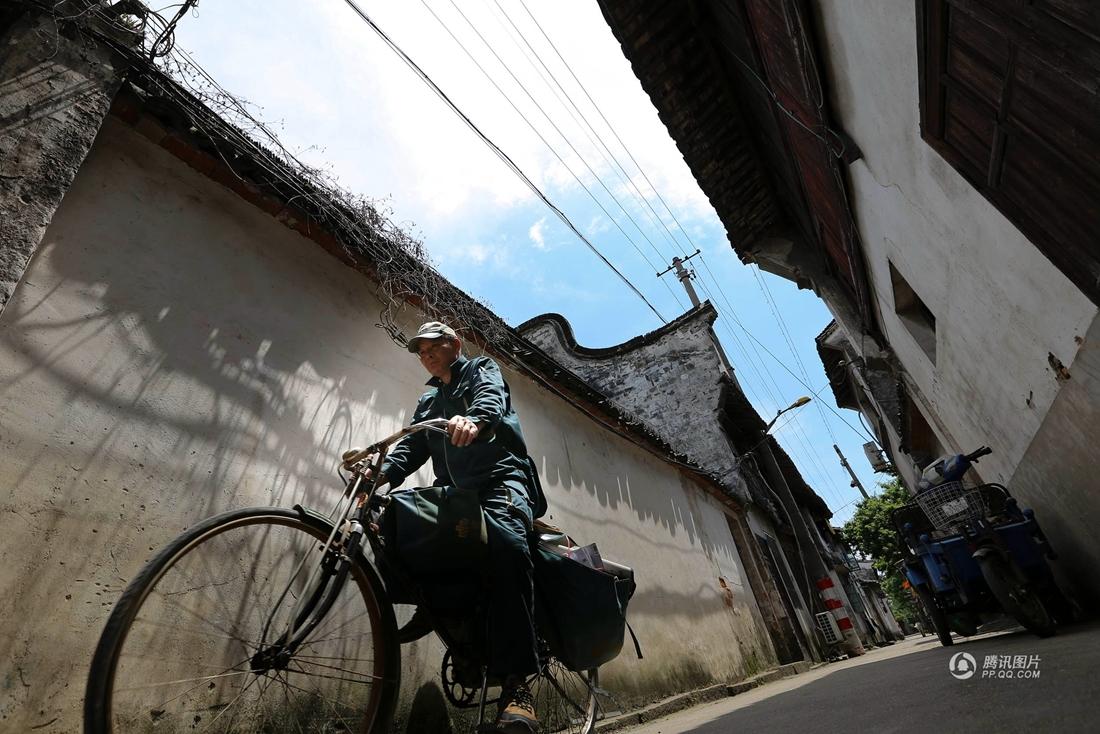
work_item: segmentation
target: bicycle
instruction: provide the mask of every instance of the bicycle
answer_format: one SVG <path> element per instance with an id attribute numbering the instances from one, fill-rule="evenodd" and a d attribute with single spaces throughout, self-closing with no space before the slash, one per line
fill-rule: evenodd
<path id="1" fill-rule="evenodd" d="M 84 715 L 86 734 L 130 734 L 134 732 L 381 732 L 389 729 L 400 686 L 400 653 L 393 605 L 373 560 L 386 554 L 375 520 L 385 508 L 388 493 L 380 493 L 381 466 L 390 447 L 404 437 L 422 430 L 445 432 L 446 420 L 433 420 L 409 426 L 365 448 L 344 453 L 345 491 L 328 517 L 296 504 L 294 508 L 260 507 L 233 510 L 208 519 L 182 533 L 149 561 L 124 591 L 108 619 L 93 657 L 86 692 Z M 599 713 L 598 668 L 574 671 L 561 664 L 540 635 L 540 671 L 530 679 L 543 731 L 591 734 Z M 463 640 L 462 627 L 433 618 L 433 625 L 447 649 L 441 666 L 444 694 L 454 707 L 477 710 L 478 728 L 483 731 L 491 681 L 477 651 L 476 636 Z M 364 553 L 364 538 L 373 556 Z"/>

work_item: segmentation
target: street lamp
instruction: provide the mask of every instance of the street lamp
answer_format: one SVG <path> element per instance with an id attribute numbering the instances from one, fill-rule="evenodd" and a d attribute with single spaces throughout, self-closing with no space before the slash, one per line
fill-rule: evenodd
<path id="1" fill-rule="evenodd" d="M 800 397 L 789 406 L 778 411 L 771 421 L 765 426 L 764 433 L 766 434 L 771 428 L 779 417 L 786 412 L 803 406 L 807 404 L 811 401 L 811 398 L 807 396 Z"/>

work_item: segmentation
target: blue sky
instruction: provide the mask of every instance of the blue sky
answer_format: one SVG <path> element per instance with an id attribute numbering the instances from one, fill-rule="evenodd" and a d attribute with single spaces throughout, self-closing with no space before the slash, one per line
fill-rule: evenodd
<path id="1" fill-rule="evenodd" d="M 359 0 L 359 4 L 440 85 L 670 321 L 685 310 L 688 301 L 677 281 L 666 275 L 667 286 L 656 279 L 653 266 L 700 247 L 709 271 L 696 261 L 699 296 L 713 298 L 721 316 L 716 330 L 750 398 L 767 421 L 780 408 L 827 385 L 813 339 L 831 319 L 816 295 L 739 263 L 712 208 L 701 193 L 592 0 L 545 3 L 487 0 L 439 1 Z M 439 271 L 515 325 L 549 310 L 565 315 L 585 347 L 611 346 L 658 327 L 660 320 L 557 219 L 340 0 L 236 0 L 232 3 L 205 3 L 180 23 L 176 42 L 228 90 L 248 100 L 288 147 L 310 164 L 326 168 L 346 189 L 387 202 L 395 220 L 418 231 Z M 863 454 L 858 414 L 837 409 L 827 387 L 812 404 L 779 419 L 775 433 L 807 479 L 843 522 L 858 497 L 831 448 L 835 438 L 869 491 L 877 480 Z M 565 99 L 566 93 L 625 169 L 633 185 L 628 185 Z M 450 34 L 456 36 L 501 89 L 496 89 Z M 661 196 L 656 197 L 629 157 L 633 156 Z M 592 97 L 612 128 L 605 125 L 584 94 Z M 542 34 L 543 30 L 569 66 L 565 67 Z M 641 226 L 639 232 L 620 206 Z"/>

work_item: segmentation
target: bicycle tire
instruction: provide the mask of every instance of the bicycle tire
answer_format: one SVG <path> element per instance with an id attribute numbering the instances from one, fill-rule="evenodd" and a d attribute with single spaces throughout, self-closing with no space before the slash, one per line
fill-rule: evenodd
<path id="1" fill-rule="evenodd" d="M 598 668 L 579 672 L 570 670 L 552 657 L 530 684 L 536 712 L 540 722 L 540 731 L 568 734 L 592 734 L 600 714 L 598 676 Z"/>
<path id="2" fill-rule="evenodd" d="M 338 719 L 341 730 L 375 734 L 389 729 L 400 684 L 400 654 L 393 611 L 377 573 L 358 551 L 338 603 L 312 637 L 281 670 L 256 671 L 249 655 L 264 644 L 254 636 L 259 625 L 267 635 L 278 613 L 288 614 L 299 578 L 307 575 L 303 554 L 316 555 L 333 528 L 324 518 L 297 510 L 263 507 L 234 510 L 205 520 L 177 537 L 153 558 L 127 586 L 108 619 L 93 656 L 85 695 L 84 720 L 86 734 L 126 734 L 143 731 L 177 730 L 224 732 L 332 731 L 328 724 Z M 209 584 L 188 572 L 202 572 L 210 562 L 222 564 L 229 574 L 214 574 Z M 175 679 L 176 663 L 194 667 L 195 678 Z M 168 693 L 195 681 L 195 685 L 172 697 Z M 208 674 L 244 655 L 218 675 Z M 242 542 L 259 542 L 255 554 Z M 369 642 L 371 657 L 358 655 Z M 229 596 L 236 602 L 237 617 L 233 617 Z M 339 622 L 338 634 L 324 637 Z M 238 681 L 240 692 L 229 700 Z M 188 582 L 177 589 L 178 578 Z M 151 682 L 143 676 L 160 675 Z M 260 607 L 273 606 L 269 614 Z"/>

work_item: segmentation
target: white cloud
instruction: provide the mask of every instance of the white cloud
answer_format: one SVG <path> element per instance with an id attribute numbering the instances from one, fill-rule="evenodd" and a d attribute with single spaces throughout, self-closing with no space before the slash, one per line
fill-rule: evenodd
<path id="1" fill-rule="evenodd" d="M 510 278 L 519 277 L 524 270 L 512 260 L 510 250 L 505 239 L 494 241 L 477 241 L 451 245 L 434 249 L 433 254 L 444 266 L 454 266 L 458 269 L 472 266 L 484 272 L 491 272 Z"/>
<path id="2" fill-rule="evenodd" d="M 534 246 L 538 249 L 542 250 L 546 249 L 546 244 L 543 231 L 545 226 L 546 218 L 542 217 L 531 226 L 528 231 L 528 236 Z"/>
<path id="3" fill-rule="evenodd" d="M 587 226 L 584 231 L 590 238 L 605 232 L 610 231 L 611 225 L 606 218 L 601 215 L 594 215 Z"/>
<path id="4" fill-rule="evenodd" d="M 265 107 L 266 119 L 285 119 L 284 142 L 293 147 L 324 146 L 306 157 L 311 164 L 332 161 L 338 178 L 349 188 L 372 197 L 391 195 L 398 218 L 415 220 L 429 233 L 531 200 L 533 194 L 343 2 L 303 3 L 292 0 L 242 0 L 202 7 L 201 17 L 184 19 L 177 38 L 225 87 Z M 572 171 L 602 196 L 583 163 L 539 112 L 541 106 L 608 185 L 619 181 L 520 50 L 495 3 L 464 4 L 463 10 L 522 83 L 519 87 L 450 4 L 433 2 L 432 7 L 511 97 L 520 114 L 508 104 L 422 4 L 362 0 L 362 7 L 510 157 L 555 200 L 580 190 Z M 538 20 L 593 97 L 682 221 L 710 213 L 707 204 L 629 67 L 595 3 L 568 0 L 531 6 Z M 525 13 L 508 3 L 508 13 L 633 177 L 639 174 Z M 555 146 L 565 165 L 538 138 L 531 125 Z M 535 106 L 521 88 L 526 88 L 539 102 Z M 253 21 L 264 18 L 262 29 Z"/>
<path id="5" fill-rule="evenodd" d="M 463 256 L 477 264 L 482 264 L 491 254 L 490 249 L 484 245 L 478 244 L 474 244 L 466 247 Z"/>

